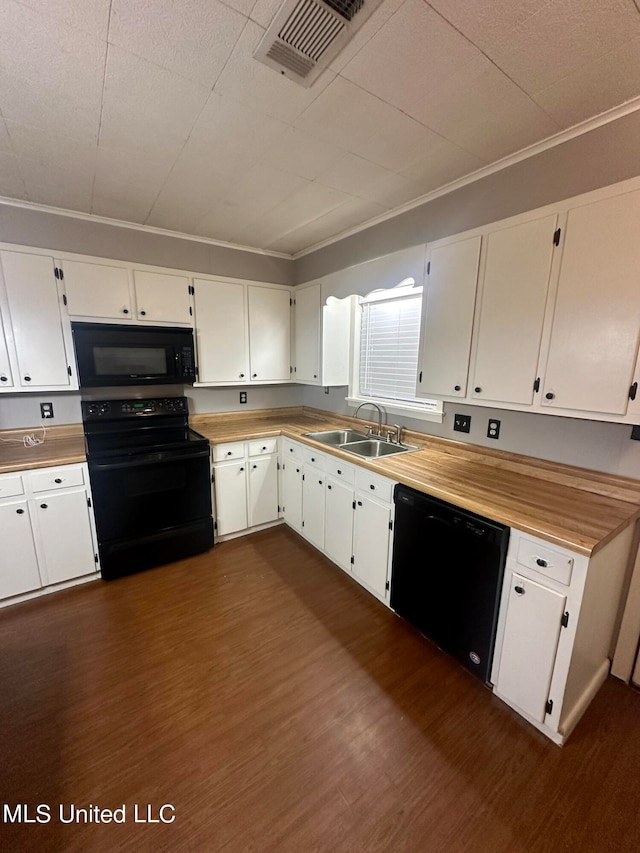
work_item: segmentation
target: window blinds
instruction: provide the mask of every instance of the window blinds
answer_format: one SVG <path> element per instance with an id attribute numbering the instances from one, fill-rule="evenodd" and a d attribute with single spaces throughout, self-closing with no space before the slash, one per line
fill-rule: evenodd
<path id="1" fill-rule="evenodd" d="M 422 294 L 414 289 L 412 294 L 382 299 L 378 297 L 361 303 L 362 310 L 359 360 L 359 391 L 361 396 L 413 402 L 417 402 L 415 392 L 417 370 Z"/>

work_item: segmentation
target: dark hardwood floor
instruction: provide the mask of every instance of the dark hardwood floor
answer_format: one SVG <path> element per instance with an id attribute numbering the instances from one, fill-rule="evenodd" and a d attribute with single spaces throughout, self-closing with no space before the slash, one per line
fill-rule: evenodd
<path id="1" fill-rule="evenodd" d="M 531 728 L 484 687 L 289 530 L 277 528 L 217 546 L 210 554 L 113 582 L 79 587 L 0 611 L 1 802 L 28 804 L 31 818 L 38 803 L 52 806 L 50 824 L 0 824 L 0 848 L 4 851 L 277 851 L 281 853 L 406 851 L 410 853 L 473 851 L 637 851 L 640 846 L 640 694 L 610 678 L 564 748 L 559 748 Z M 71 807 L 126 808 L 126 824 L 62 824 L 58 818 L 58 806 Z M 175 807 L 175 822 L 167 824 L 134 823 L 134 804 L 145 817 L 150 803 L 154 818 L 165 802 Z"/>

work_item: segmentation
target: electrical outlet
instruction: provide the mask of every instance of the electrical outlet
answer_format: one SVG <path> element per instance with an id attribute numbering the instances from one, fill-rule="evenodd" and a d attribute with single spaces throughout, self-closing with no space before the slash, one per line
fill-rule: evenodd
<path id="1" fill-rule="evenodd" d="M 246 404 L 247 402 L 247 392 L 245 391 L 240 391 L 239 394 L 239 400 L 240 404 Z"/>
<path id="2" fill-rule="evenodd" d="M 496 419 L 488 419 L 487 437 L 495 439 L 499 439 L 501 421 Z"/>
<path id="3" fill-rule="evenodd" d="M 53 404 L 50 402 L 40 403 L 41 419 L 53 419 L 54 417 Z"/>
<path id="4" fill-rule="evenodd" d="M 454 414 L 454 423 L 453 430 L 462 432 L 469 433 L 470 431 L 471 416 L 464 415 L 460 414 Z"/>

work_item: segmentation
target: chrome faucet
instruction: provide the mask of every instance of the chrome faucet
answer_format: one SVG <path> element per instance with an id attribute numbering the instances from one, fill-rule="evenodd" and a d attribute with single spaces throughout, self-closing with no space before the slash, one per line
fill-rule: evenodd
<path id="1" fill-rule="evenodd" d="M 354 413 L 354 418 L 357 418 L 358 413 L 360 409 L 364 406 L 372 406 L 377 410 L 378 414 L 378 429 L 377 434 L 380 438 L 382 436 L 383 416 L 382 410 L 380 406 L 373 402 L 364 402 L 359 404 Z M 370 435 L 373 429 L 369 426 L 369 433 Z"/>

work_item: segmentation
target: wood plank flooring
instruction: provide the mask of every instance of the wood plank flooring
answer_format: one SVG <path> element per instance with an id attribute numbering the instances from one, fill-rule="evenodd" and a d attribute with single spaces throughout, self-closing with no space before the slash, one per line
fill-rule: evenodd
<path id="1" fill-rule="evenodd" d="M 50 806 L 53 820 L 45 825 L 0 824 L 0 849 L 7 851 L 181 851 L 312 853 L 387 853 L 565 851 L 637 851 L 640 846 L 640 694 L 610 678 L 564 748 L 558 748 L 526 724 L 476 680 L 368 594 L 292 532 L 280 527 L 222 544 L 205 555 L 114 582 L 79 587 L 0 612 L 1 803 Z M 57 805 L 78 807 L 126 808 L 126 824 L 61 824 Z M 172 824 L 133 823 L 133 807 L 158 809 L 167 802 L 176 808 Z"/>

